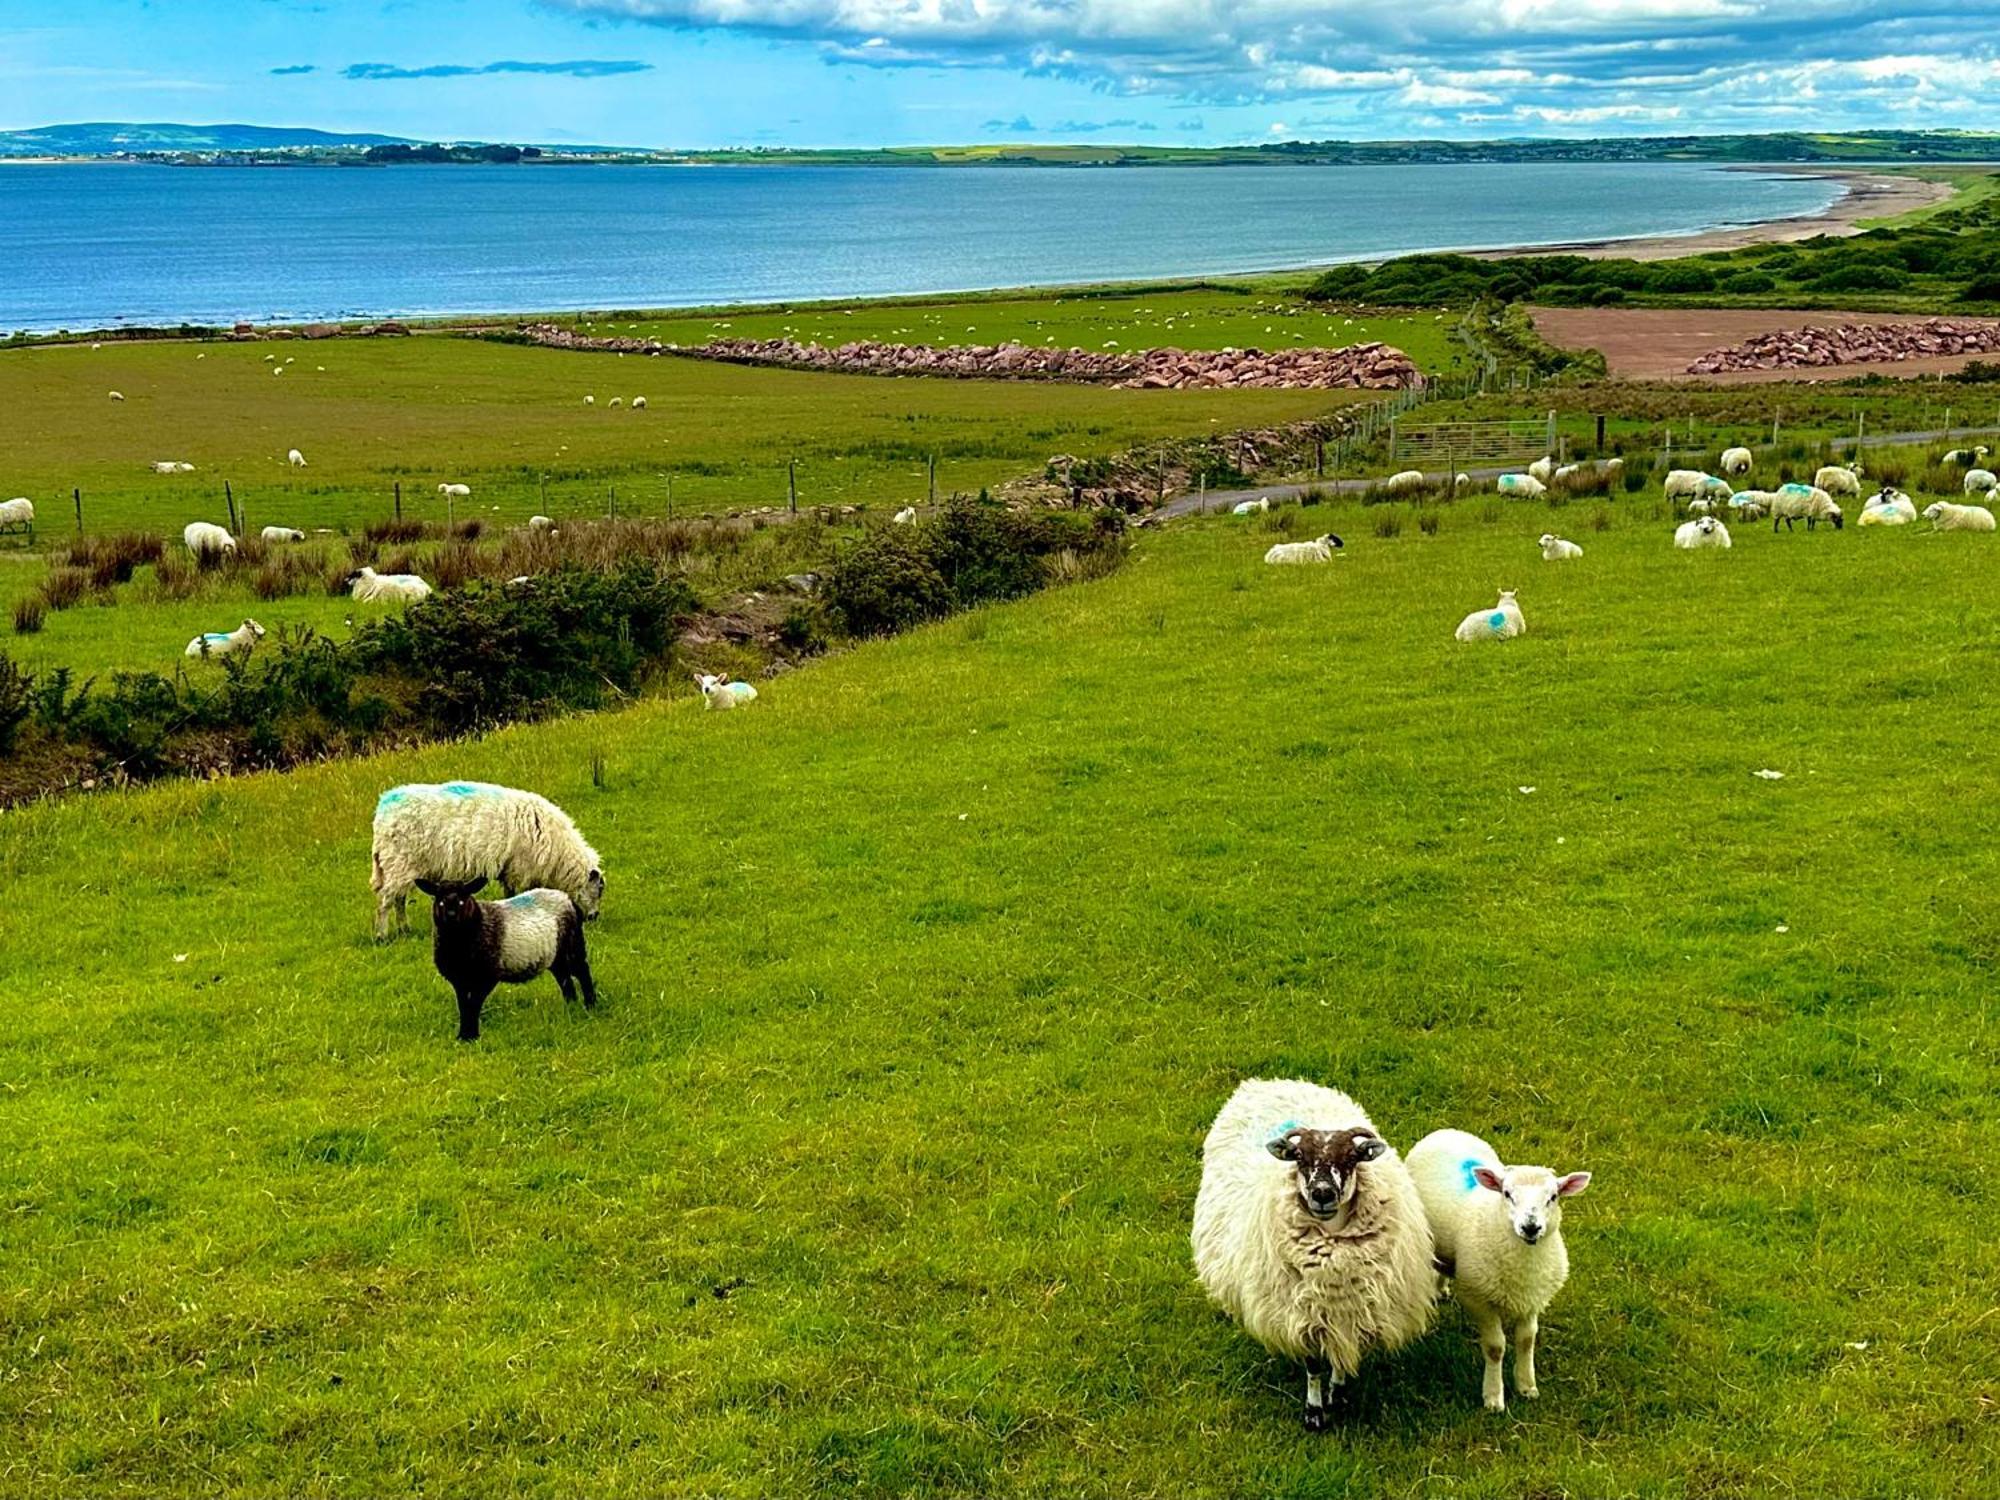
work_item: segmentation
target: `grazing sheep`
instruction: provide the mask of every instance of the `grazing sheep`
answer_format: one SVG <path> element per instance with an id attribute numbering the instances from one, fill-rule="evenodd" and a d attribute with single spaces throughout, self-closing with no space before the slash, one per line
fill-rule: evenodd
<path id="1" fill-rule="evenodd" d="M 623 404 L 623 398 L 616 396 L 609 398 L 607 404 L 607 408 L 620 408 Z"/>
<path id="2" fill-rule="evenodd" d="M 1771 507 L 1773 500 L 1771 492 L 1755 489 L 1738 491 L 1729 500 L 1728 505 L 1740 518 L 1750 520 L 1760 519 Z"/>
<path id="3" fill-rule="evenodd" d="M 1525 620 L 1516 601 L 1515 591 L 1501 591 L 1497 604 L 1488 609 L 1476 611 L 1466 617 L 1455 630 L 1455 638 L 1462 642 L 1511 639 L 1526 632 Z"/>
<path id="4" fill-rule="evenodd" d="M 189 657 L 217 658 L 249 653 L 266 634 L 265 628 L 252 619 L 245 619 L 235 631 L 224 633 L 205 633 L 192 639 L 183 653 Z"/>
<path id="5" fill-rule="evenodd" d="M 437 492 L 441 495 L 449 498 L 458 499 L 469 498 L 472 493 L 470 486 L 462 483 L 448 483 L 440 483 L 437 487 Z"/>
<path id="6" fill-rule="evenodd" d="M 306 460 L 300 449 L 293 448 L 288 451 L 287 460 L 291 467 L 306 467 Z"/>
<path id="7" fill-rule="evenodd" d="M 1929 505 L 1923 512 L 1924 519 L 1931 520 L 1936 531 L 1994 532 L 1995 520 L 1992 512 L 1983 507 L 1940 501 Z"/>
<path id="8" fill-rule="evenodd" d="M 1330 562 L 1335 554 L 1345 545 L 1338 536 L 1328 533 L 1316 539 L 1304 542 L 1275 544 L 1265 553 L 1264 561 L 1268 564 L 1300 564 Z"/>
<path id="9" fill-rule="evenodd" d="M 116 390 L 112 390 L 108 394 L 109 399 L 114 402 L 124 402 L 126 398 L 122 393 Z"/>
<path id="10" fill-rule="evenodd" d="M 433 588 L 424 580 L 415 574 L 379 574 L 371 567 L 363 567 L 348 576 L 350 597 L 357 602 L 417 602 L 429 597 Z"/>
<path id="11" fill-rule="evenodd" d="M 537 514 L 530 517 L 526 524 L 527 529 L 535 531 L 553 531 L 556 524 L 553 518 L 543 515 Z"/>
<path id="12" fill-rule="evenodd" d="M 1898 526 L 1913 522 L 1919 517 L 1914 503 L 1908 495 L 1892 488 L 1886 487 L 1867 502 L 1857 520 L 1857 526 Z"/>
<path id="13" fill-rule="evenodd" d="M 1327 1389 L 1355 1373 L 1368 1350 L 1392 1350 L 1424 1333 L 1432 1317 L 1436 1282 L 1428 1224 L 1404 1166 L 1357 1103 L 1336 1090 L 1301 1080 L 1250 1079 L 1241 1084 L 1218 1114 L 1204 1142 L 1202 1178 L 1194 1210 L 1191 1240 L 1197 1276 L 1211 1299 L 1267 1350 L 1305 1363 L 1304 1422 L 1309 1431 L 1327 1426 Z"/>
<path id="14" fill-rule="evenodd" d="M 1583 470 L 1584 465 L 1577 463 L 1568 463 L 1560 466 L 1554 470 L 1548 482 L 1554 484 L 1566 483 Z"/>
<path id="15" fill-rule="evenodd" d="M 1425 477 L 1420 470 L 1407 470 L 1393 474 L 1382 482 L 1380 488 L 1386 494 L 1394 495 L 1407 493 L 1422 489 L 1426 482 Z"/>
<path id="16" fill-rule="evenodd" d="M 594 395 L 586 395 L 583 398 L 583 404 L 587 406 L 595 406 L 595 400 Z"/>
<path id="17" fill-rule="evenodd" d="M 1553 456 L 1546 455 L 1528 465 L 1527 473 L 1544 485 L 1550 482 L 1556 466 Z"/>
<path id="18" fill-rule="evenodd" d="M 1270 505 L 1269 498 L 1257 498 L 1239 502 L 1232 507 L 1231 514 L 1240 516 L 1268 512 Z"/>
<path id="19" fill-rule="evenodd" d="M 1546 494 L 1546 483 L 1532 474 L 1503 474 L 1497 477 L 1496 485 L 1498 493 L 1532 499 L 1539 498 Z"/>
<path id="20" fill-rule="evenodd" d="M 1664 495 L 1669 502 L 1690 501 L 1698 498 L 1712 501 L 1726 501 L 1732 497 L 1732 487 L 1722 479 L 1699 471 L 1681 469 L 1670 471 L 1664 483 Z"/>
<path id="21" fill-rule="evenodd" d="M 234 554 L 237 547 L 236 539 L 223 527 L 208 522 L 193 522 L 184 527 L 183 539 L 188 551 L 198 559 Z"/>
<path id="22" fill-rule="evenodd" d="M 1715 503 L 1706 498 L 1699 497 L 1689 501 L 1687 508 L 1692 515 L 1703 516 L 1712 513 Z"/>
<path id="23" fill-rule="evenodd" d="M 1503 1166 L 1489 1144 L 1465 1131 L 1441 1130 L 1426 1136 L 1410 1152 L 1407 1167 L 1431 1229 L 1438 1266 L 1453 1280 L 1456 1295 L 1476 1323 L 1485 1359 L 1482 1394 L 1486 1408 L 1498 1412 L 1505 1408 L 1502 1366 L 1507 1348 L 1506 1325 L 1513 1324 L 1516 1392 L 1524 1400 L 1538 1396 L 1534 1359 L 1540 1316 L 1568 1279 L 1568 1257 L 1561 1233 L 1562 1199 L 1583 1193 L 1592 1178 L 1589 1172 L 1556 1173 L 1539 1166 Z"/>
<path id="24" fill-rule="evenodd" d="M 0 531 L 18 530 L 32 531 L 35 514 L 34 506 L 27 497 L 16 497 L 0 504 Z"/>
<path id="25" fill-rule="evenodd" d="M 893 516 L 893 524 L 910 524 L 916 522 L 918 513 L 914 507 L 904 507 Z"/>
<path id="26" fill-rule="evenodd" d="M 1818 521 L 1828 519 L 1837 531 L 1843 527 L 1843 512 L 1826 491 L 1818 487 L 1788 482 L 1773 495 L 1771 509 L 1774 534 L 1782 521 L 1788 531 L 1792 529 L 1794 520 L 1802 518 L 1807 520 L 1809 532 L 1814 530 Z"/>
<path id="27" fill-rule="evenodd" d="M 708 710 L 730 710 L 753 701 L 758 697 L 757 689 L 747 682 L 735 681 L 716 675 L 696 673 L 695 678 Z"/>
<path id="28" fill-rule="evenodd" d="M 1814 486 L 1836 498 L 1849 497 L 1860 498 L 1859 465 L 1829 465 L 1820 467 L 1815 475 Z"/>
<path id="29" fill-rule="evenodd" d="M 1725 525 L 1713 516 L 1703 515 L 1677 526 L 1673 539 L 1673 546 L 1678 550 L 1729 549 L 1732 545 L 1730 535 Z"/>
<path id="30" fill-rule="evenodd" d="M 595 1007 L 597 996 L 586 953 L 583 918 L 575 902 L 561 891 L 543 888 L 531 889 L 496 903 L 474 899 L 484 880 L 443 884 L 423 878 L 416 886 L 433 898 L 434 966 L 454 989 L 459 1011 L 459 1041 L 477 1041 L 483 1004 L 499 983 L 523 983 L 552 972 L 565 1001 L 573 1000 L 580 985 L 585 1007 Z"/>
<path id="31" fill-rule="evenodd" d="M 643 410 L 647 408 L 648 402 L 646 396 L 635 396 L 630 403 L 631 410 Z"/>
<path id="32" fill-rule="evenodd" d="M 1750 474 L 1754 461 L 1752 451 L 1746 447 L 1739 446 L 1726 449 L 1721 453 L 1718 466 L 1724 476 L 1731 478 L 1737 478 Z"/>
<path id="33" fill-rule="evenodd" d="M 1538 543 L 1545 561 L 1552 561 L 1580 559 L 1583 555 L 1583 550 L 1579 545 L 1561 538 L 1551 533 L 1544 533 Z"/>
<path id="34" fill-rule="evenodd" d="M 1968 450 L 1955 449 L 1947 452 L 1940 461 L 1946 465 L 1965 467 L 1975 466 L 1989 455 L 1990 449 L 1983 444 Z"/>
<path id="35" fill-rule="evenodd" d="M 394 787 L 380 796 L 373 820 L 371 887 L 376 897 L 375 934 L 379 941 L 388 938 L 390 908 L 394 906 L 398 931 L 407 931 L 406 897 L 420 879 L 448 882 L 499 880 L 507 893 L 547 885 L 567 893 L 587 920 L 599 915 L 605 884 L 599 858 L 560 807 L 535 793 L 486 783 L 455 781 L 439 784 L 411 784 Z"/>
<path id="36" fill-rule="evenodd" d="M 264 526 L 259 534 L 265 543 L 280 543 L 301 542 L 305 541 L 305 534 L 302 530 L 277 526 Z"/>
<path id="37" fill-rule="evenodd" d="M 1992 471 L 1982 468 L 1975 468 L 1968 471 L 1963 480 L 1963 493 L 1968 495 L 1977 494 L 1991 494 L 1996 488 L 2000 488 L 2000 477 Z"/>

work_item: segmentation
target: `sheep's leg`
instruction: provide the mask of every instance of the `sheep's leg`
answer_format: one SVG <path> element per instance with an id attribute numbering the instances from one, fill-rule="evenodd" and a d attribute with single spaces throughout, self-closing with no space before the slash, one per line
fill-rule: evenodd
<path id="1" fill-rule="evenodd" d="M 477 1041 L 480 1033 L 480 1018 L 484 1002 L 492 990 L 490 984 L 483 989 L 473 986 L 459 988 L 457 992 L 460 1021 L 458 1039 L 463 1042 Z"/>
<path id="2" fill-rule="evenodd" d="M 1329 1361 L 1309 1357 L 1306 1362 L 1306 1386 L 1304 1416 L 1304 1425 L 1308 1431 L 1323 1431 L 1328 1423 L 1327 1394 L 1340 1383 L 1338 1376 L 1333 1372 Z"/>
<path id="3" fill-rule="evenodd" d="M 394 901 L 386 892 L 378 894 L 375 916 L 374 929 L 375 940 L 379 943 L 388 941 L 390 934 L 390 912 Z"/>
<path id="4" fill-rule="evenodd" d="M 1534 1359 L 1538 1328 L 1538 1315 L 1530 1313 L 1517 1322 L 1514 1335 L 1515 1355 L 1515 1383 L 1517 1394 L 1524 1399 L 1535 1399 L 1538 1393 Z"/>
<path id="5" fill-rule="evenodd" d="M 562 950 L 559 954 L 556 969 L 567 1000 L 572 994 L 571 977 L 581 985 L 586 1007 L 595 1007 L 597 998 L 594 980 L 590 969 L 580 923 L 565 936 Z"/>
<path id="6" fill-rule="evenodd" d="M 1503 1363 L 1507 1350 L 1507 1338 L 1498 1312 L 1482 1308 L 1475 1311 L 1482 1350 L 1485 1358 L 1482 1395 L 1485 1408 L 1496 1412 L 1504 1410 Z"/>

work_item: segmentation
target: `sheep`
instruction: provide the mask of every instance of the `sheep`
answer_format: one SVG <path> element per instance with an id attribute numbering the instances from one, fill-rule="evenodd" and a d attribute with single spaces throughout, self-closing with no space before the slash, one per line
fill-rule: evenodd
<path id="1" fill-rule="evenodd" d="M 1995 520 L 1992 512 L 1983 507 L 1940 501 L 1932 504 L 1924 510 L 1923 517 L 1932 522 L 1936 531 L 1994 532 Z"/>
<path id="2" fill-rule="evenodd" d="M 236 630 L 228 633 L 205 633 L 192 638 L 183 654 L 190 657 L 217 658 L 249 653 L 266 634 L 265 628 L 252 619 L 246 618 Z"/>
<path id="3" fill-rule="evenodd" d="M 791 587 L 801 593 L 810 595 L 817 591 L 822 580 L 822 575 L 816 571 L 785 575 L 785 582 Z"/>
<path id="4" fill-rule="evenodd" d="M 375 937 L 386 941 L 392 905 L 398 932 L 407 932 L 407 895 L 420 879 L 451 882 L 499 880 L 508 895 L 540 885 L 564 891 L 587 921 L 599 915 L 605 884 L 600 858 L 580 834 L 569 816 L 551 801 L 532 792 L 480 782 L 453 781 L 440 784 L 401 784 L 381 794 L 374 812 L 370 884 L 376 898 Z"/>
<path id="5" fill-rule="evenodd" d="M 424 579 L 412 574 L 379 574 L 371 567 L 364 567 L 348 575 L 349 592 L 352 599 L 358 602 L 417 602 L 429 597 L 433 589 Z"/>
<path id="6" fill-rule="evenodd" d="M 264 526 L 259 534 L 265 543 L 279 543 L 302 542 L 306 539 L 303 530 L 277 526 Z"/>
<path id="7" fill-rule="evenodd" d="M 1860 498 L 1859 476 L 1861 471 L 1859 465 L 1844 466 L 1838 465 L 1828 465 L 1817 469 L 1813 485 L 1836 498 L 1847 497 Z"/>
<path id="8" fill-rule="evenodd" d="M 19 530 L 32 531 L 35 513 L 31 500 L 26 497 L 16 497 L 0 504 L 0 530 Z"/>
<path id="9" fill-rule="evenodd" d="M 586 394 L 583 398 L 583 404 L 586 406 L 595 406 L 595 400 L 594 395 Z"/>
<path id="10" fill-rule="evenodd" d="M 1623 473 L 1624 461 L 1622 457 L 1614 457 L 1602 462 L 1601 466 L 1601 472 L 1608 477 L 1615 477 Z"/>
<path id="11" fill-rule="evenodd" d="M 620 408 L 623 404 L 623 398 L 614 396 L 608 399 L 607 408 Z"/>
<path id="12" fill-rule="evenodd" d="M 1422 1335 L 1432 1319 L 1436 1284 L 1429 1227 L 1403 1164 L 1357 1103 L 1341 1092 L 1302 1080 L 1249 1079 L 1239 1086 L 1218 1114 L 1206 1138 L 1191 1237 L 1196 1273 L 1208 1296 L 1268 1351 L 1305 1363 L 1304 1425 L 1315 1432 L 1327 1425 L 1327 1389 L 1355 1373 L 1369 1349 L 1391 1350 Z"/>
<path id="13" fill-rule="evenodd" d="M 1583 550 L 1579 545 L 1561 538 L 1552 533 L 1544 533 L 1538 543 L 1545 561 L 1552 561 L 1580 559 L 1583 555 Z"/>
<path id="14" fill-rule="evenodd" d="M 307 462 L 301 450 L 293 448 L 288 451 L 287 460 L 289 465 L 293 467 L 307 467 Z"/>
<path id="15" fill-rule="evenodd" d="M 1978 445 L 1971 449 L 1956 449 L 1945 453 L 1941 461 L 1945 465 L 1964 467 L 1975 466 L 1989 455 L 1990 449 L 1984 445 Z"/>
<path id="16" fill-rule="evenodd" d="M 757 689 L 748 682 L 730 680 L 722 676 L 696 673 L 695 678 L 708 710 L 730 710 L 753 701 L 758 697 Z"/>
<path id="17" fill-rule="evenodd" d="M 1703 516 L 1709 515 L 1713 510 L 1714 504 L 1710 499 L 1698 497 L 1689 501 L 1687 508 L 1692 515 Z"/>
<path id="18" fill-rule="evenodd" d="M 1668 474 L 1664 483 L 1665 498 L 1670 502 L 1701 498 L 1713 501 L 1727 501 L 1734 492 L 1726 481 L 1700 471 L 1677 469 Z"/>
<path id="19" fill-rule="evenodd" d="M 1760 490 L 1744 490 L 1734 493 L 1728 503 L 1729 507 L 1742 519 L 1751 520 L 1760 519 L 1768 510 L 1773 502 L 1772 492 Z"/>
<path id="20" fill-rule="evenodd" d="M 1422 489 L 1426 482 L 1425 477 L 1420 470 L 1405 470 L 1392 475 L 1381 482 L 1380 487 L 1384 494 L 1395 495 L 1407 493 Z"/>
<path id="21" fill-rule="evenodd" d="M 910 524 L 916 522 L 918 513 L 915 508 L 906 506 L 894 514 L 893 524 Z"/>
<path id="22" fill-rule="evenodd" d="M 455 499 L 469 498 L 472 493 L 470 486 L 462 483 L 454 483 L 444 482 L 437 485 L 437 492 L 442 496 Z"/>
<path id="23" fill-rule="evenodd" d="M 1544 485 L 1550 483 L 1555 467 L 1555 461 L 1553 456 L 1546 455 L 1528 465 L 1527 473 Z"/>
<path id="24" fill-rule="evenodd" d="M 121 403 L 127 400 L 121 391 L 113 390 L 108 393 L 109 400 Z"/>
<path id="25" fill-rule="evenodd" d="M 1503 1166 L 1490 1145 L 1468 1132 L 1441 1129 L 1428 1135 L 1411 1150 L 1406 1167 L 1425 1212 L 1440 1270 L 1452 1279 L 1456 1295 L 1476 1323 L 1485 1359 L 1482 1394 L 1485 1407 L 1497 1413 L 1505 1408 L 1502 1365 L 1507 1349 L 1506 1324 L 1513 1324 L 1516 1395 L 1525 1400 L 1538 1396 L 1534 1359 L 1540 1316 L 1568 1279 L 1568 1258 L 1561 1232 L 1562 1200 L 1583 1193 L 1592 1178 L 1588 1171 L 1559 1174 L 1540 1166 Z"/>
<path id="26" fill-rule="evenodd" d="M 535 531 L 553 531 L 556 523 L 552 518 L 545 515 L 537 514 L 531 516 L 526 524 L 527 529 Z"/>
<path id="27" fill-rule="evenodd" d="M 149 465 L 153 473 L 160 475 L 170 475 L 179 472 L 177 464 L 173 461 L 154 461 Z"/>
<path id="28" fill-rule="evenodd" d="M 1673 546 L 1678 550 L 1729 549 L 1733 545 L 1726 525 L 1712 516 L 1703 515 L 1677 526 L 1673 539 Z"/>
<path id="29" fill-rule="evenodd" d="M 1339 536 L 1330 533 L 1306 542 L 1274 544 L 1265 554 L 1264 561 L 1268 564 L 1301 564 L 1329 562 L 1344 545 Z"/>
<path id="30" fill-rule="evenodd" d="M 1583 470 L 1584 466 L 1579 463 L 1568 463 L 1555 469 L 1547 482 L 1554 484 L 1566 483 Z"/>
<path id="31" fill-rule="evenodd" d="M 1749 448 L 1739 446 L 1726 449 L 1721 453 L 1718 466 L 1724 476 L 1731 478 L 1738 478 L 1749 474 L 1754 464 L 1753 454 Z"/>
<path id="32" fill-rule="evenodd" d="M 1242 516 L 1267 512 L 1271 506 L 1268 498 L 1257 498 L 1241 501 L 1234 505 L 1231 510 L 1231 515 Z"/>
<path id="33" fill-rule="evenodd" d="M 1913 502 L 1907 494 L 1886 486 L 1865 505 L 1857 521 L 1858 526 L 1898 526 L 1917 520 L 1917 511 Z"/>
<path id="34" fill-rule="evenodd" d="M 642 395 L 631 398 L 630 409 L 637 411 L 647 409 L 648 405 L 648 401 L 646 397 Z"/>
<path id="35" fill-rule="evenodd" d="M 483 1004 L 500 983 L 523 983 L 552 972 L 566 1003 L 574 999 L 579 985 L 586 1008 L 596 1006 L 597 995 L 586 952 L 583 919 L 576 903 L 561 891 L 537 887 L 496 903 L 475 900 L 483 880 L 444 884 L 422 878 L 416 886 L 433 898 L 433 960 L 438 973 L 453 986 L 459 1013 L 458 1041 L 477 1041 Z"/>
<path id="36" fill-rule="evenodd" d="M 1968 471 L 1963 480 L 1963 493 L 1969 495 L 1977 494 L 1990 495 L 1996 488 L 2000 488 L 2000 477 L 1992 471 L 1982 468 L 1975 468 Z"/>
<path id="37" fill-rule="evenodd" d="M 1546 492 L 1546 484 L 1534 475 L 1509 473 L 1498 476 L 1496 483 L 1498 493 L 1532 499 L 1541 498 Z"/>
<path id="38" fill-rule="evenodd" d="M 221 526 L 205 522 L 192 522 L 184 528 L 183 539 L 188 551 L 198 560 L 213 556 L 217 558 L 235 553 L 237 545 L 235 538 Z"/>
<path id="39" fill-rule="evenodd" d="M 1466 617 L 1455 630 L 1455 638 L 1462 642 L 1511 639 L 1526 633 L 1525 620 L 1516 602 L 1515 591 L 1501 591 L 1497 604 L 1488 609 L 1476 611 Z"/>
<path id="40" fill-rule="evenodd" d="M 1819 519 L 1829 520 L 1837 531 L 1843 527 L 1843 512 L 1826 491 L 1818 487 L 1788 482 L 1775 492 L 1771 507 L 1774 534 L 1782 521 L 1789 532 L 1797 518 L 1807 519 L 1809 532 L 1814 530 Z"/>

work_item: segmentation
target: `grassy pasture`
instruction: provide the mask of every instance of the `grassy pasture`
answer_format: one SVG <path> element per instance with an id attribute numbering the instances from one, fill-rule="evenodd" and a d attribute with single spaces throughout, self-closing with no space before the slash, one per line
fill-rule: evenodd
<path id="1" fill-rule="evenodd" d="M 1527 525 L 1448 510 L 1437 535 L 1376 539 L 1368 510 L 1324 508 L 1352 554 L 1330 569 L 1263 569 L 1269 527 L 1215 521 L 1148 537 L 1118 577 L 949 621 L 772 682 L 754 711 L 723 716 L 663 703 L 367 762 L 81 799 L 0 816 L 7 1280 L 0 1288 L 5 1489 L 32 1495 L 464 1493 L 686 1495 L 1974 1495 L 1994 1487 L 2000 1332 L 1993 1295 L 1996 886 L 1988 748 L 1996 734 L 1992 537 L 1741 532 L 1731 554 L 1674 555 L 1662 524 L 1581 504 L 1564 516 L 1586 559 L 1543 565 Z M 1206 1122 L 1241 1076 L 1296 1072 L 1352 1088 L 1399 1145 L 1447 1121 L 1488 1133 L 1506 1156 L 1597 1172 L 1567 1223 L 1574 1279 L 1543 1324 L 1542 1400 L 1489 1418 L 1463 1318 L 1364 1372 L 1323 1438 L 1298 1431 L 1295 1377 L 1203 1306 L 1185 1243 Z M 460 1047 L 424 942 L 370 946 L 366 821 L 382 786 L 452 774 L 537 786 L 569 807 L 606 855 L 611 893 L 591 937 L 605 1008 L 565 1012 L 549 981 L 495 998 L 481 1043 Z M 1519 586 L 1532 633 L 1503 647 L 1457 647 L 1450 627 L 1500 586 Z"/>

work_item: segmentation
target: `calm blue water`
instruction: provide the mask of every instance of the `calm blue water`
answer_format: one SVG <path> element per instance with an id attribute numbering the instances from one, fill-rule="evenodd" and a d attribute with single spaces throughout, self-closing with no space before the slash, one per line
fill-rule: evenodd
<path id="1" fill-rule="evenodd" d="M 1271 269 L 1444 248 L 1472 248 L 1678 233 L 1822 211 L 1841 191 L 1828 181 L 1682 163 L 1448 166 L 1035 169 L 401 167 L 387 170 L 188 168 L 111 165 L 0 167 L 0 329 L 626 307 L 920 292 Z"/>

